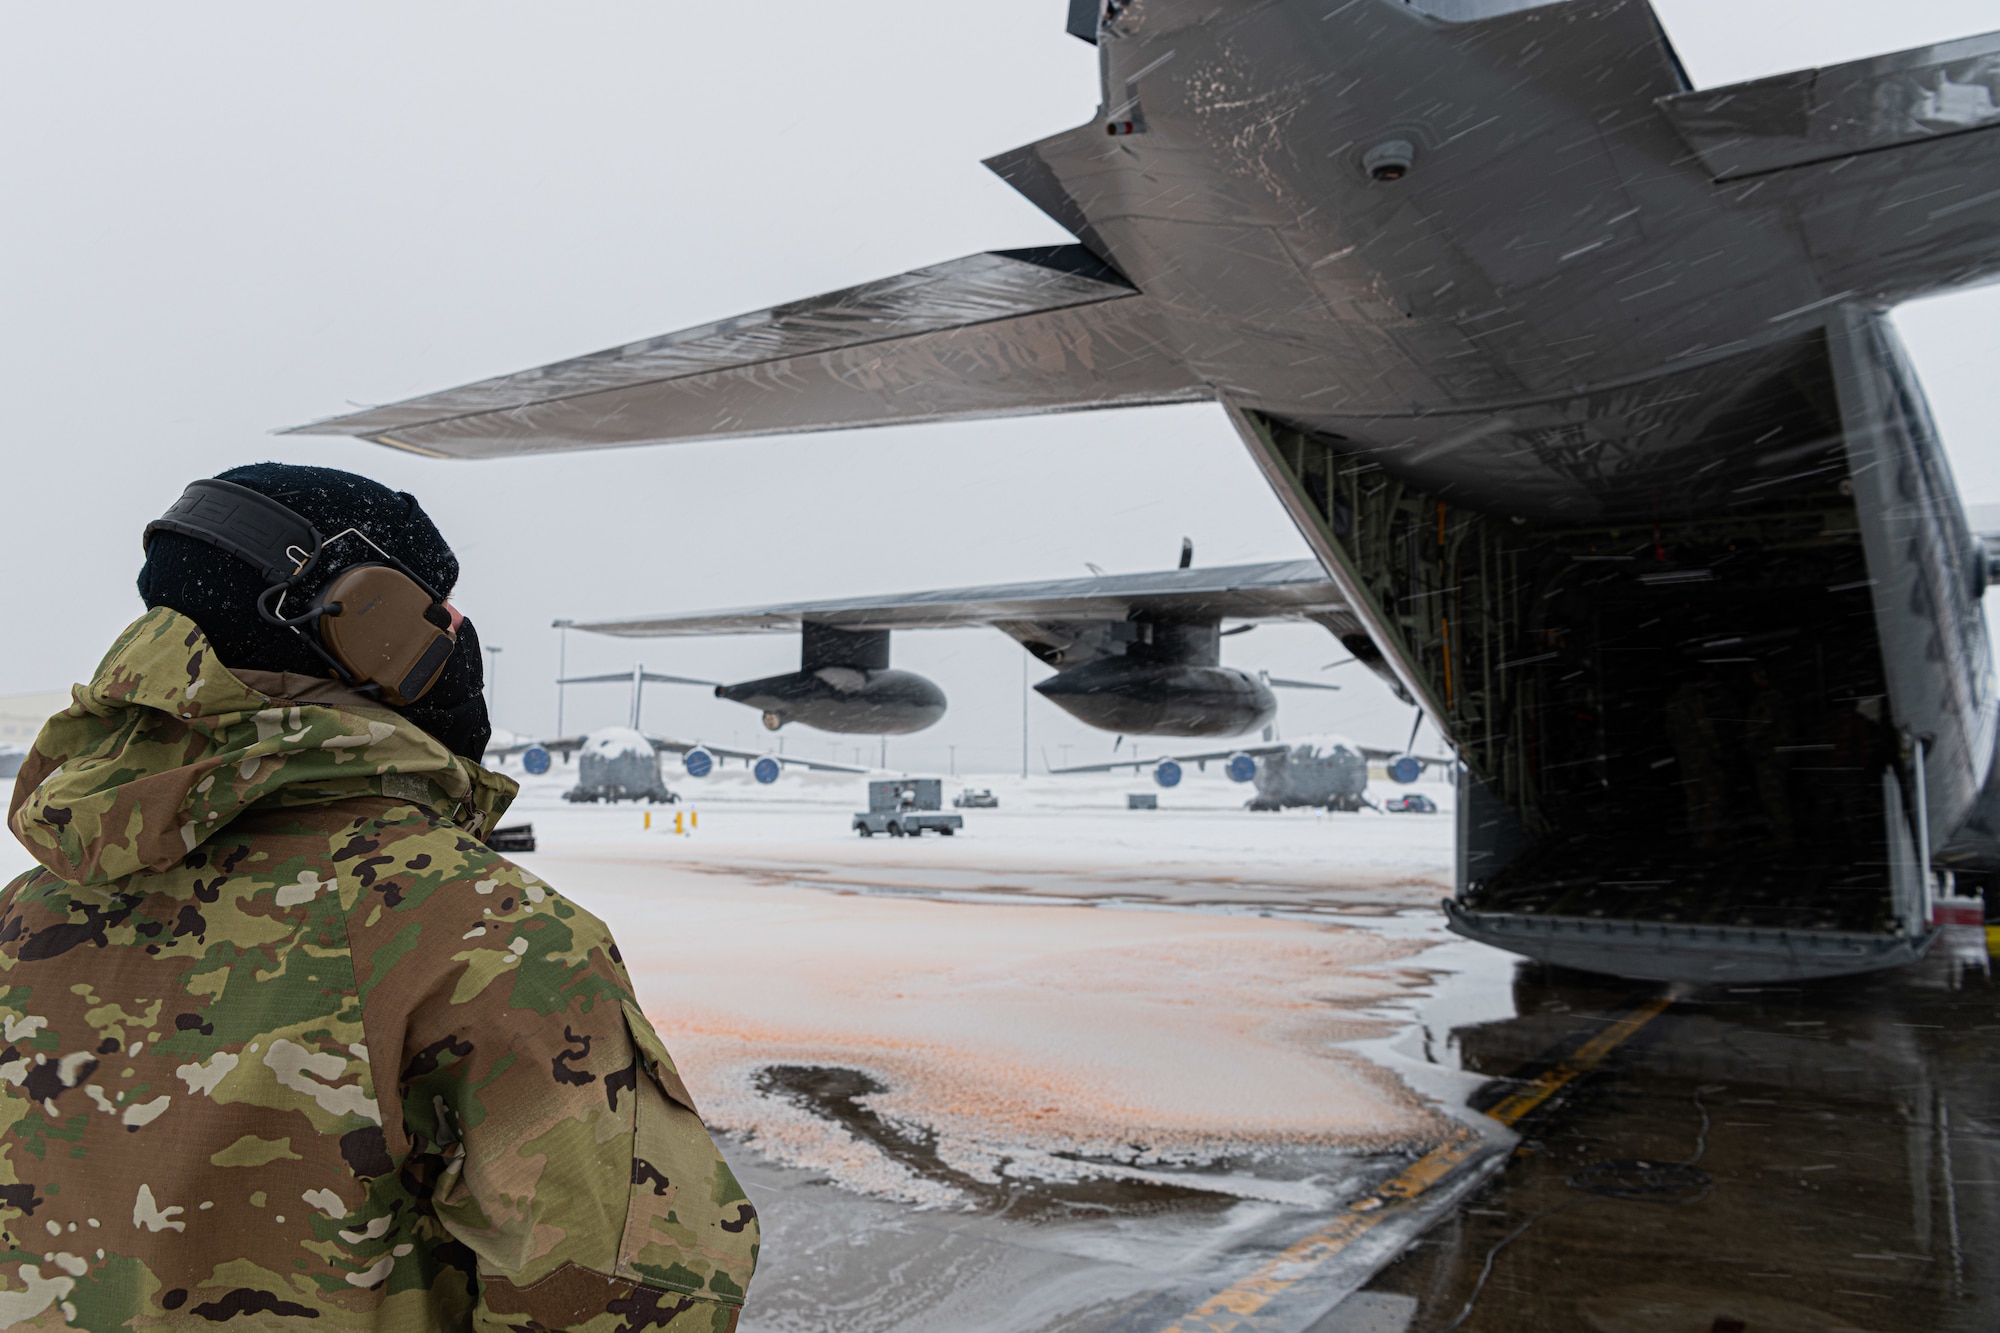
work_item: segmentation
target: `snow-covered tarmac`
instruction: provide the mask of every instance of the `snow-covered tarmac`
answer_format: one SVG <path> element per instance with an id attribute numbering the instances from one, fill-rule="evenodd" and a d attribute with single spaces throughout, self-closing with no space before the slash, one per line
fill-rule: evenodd
<path id="1" fill-rule="evenodd" d="M 1449 891 L 1453 838 L 1449 789 L 1427 784 L 1441 815 L 1247 813 L 1246 788 L 1197 774 L 1150 812 L 1125 809 L 1127 791 L 1157 791 L 1146 778 L 968 778 L 1000 797 L 999 810 L 965 810 L 966 829 L 951 839 L 858 839 L 847 819 L 866 804 L 863 780 L 821 775 L 760 789 L 738 775 L 675 783 L 686 803 L 651 809 L 571 806 L 559 797 L 573 779 L 560 767 L 526 784 L 515 818 L 533 820 L 541 849 L 518 859 L 613 926 L 643 1002 L 767 1214 L 766 1268 L 744 1329 L 823 1327 L 837 1305 L 846 1328 L 1065 1327 L 1084 1307 L 1159 1299 L 1309 1225 L 1410 1156 L 1468 1132 L 1461 1100 L 1474 1084 L 1424 1030 L 1449 1028 L 1459 1012 L 1505 1013 L 1510 962 L 1444 933 L 1435 903 Z M 974 1313 L 982 1289 L 1032 1274 L 1053 1287 L 1004 1318 Z M 945 1282 L 910 1245 L 913 1229 L 981 1256 Z M 929 1275 L 892 1301 L 863 1297 L 888 1268 L 912 1282 Z"/>

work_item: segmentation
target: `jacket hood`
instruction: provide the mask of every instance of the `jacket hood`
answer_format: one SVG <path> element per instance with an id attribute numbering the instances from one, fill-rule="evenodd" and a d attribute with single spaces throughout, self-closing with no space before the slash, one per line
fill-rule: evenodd
<path id="1" fill-rule="evenodd" d="M 252 672 L 235 675 L 220 663 L 198 625 L 179 613 L 161 606 L 127 627 L 87 684 L 72 688 L 72 706 L 46 723 L 16 780 L 8 823 L 38 862 L 71 884 L 107 883 L 134 873 L 170 869 L 254 806 L 311 806 L 371 793 L 426 806 L 481 838 L 490 832 L 518 790 L 515 783 L 459 756 L 408 720 L 330 682 Z"/>

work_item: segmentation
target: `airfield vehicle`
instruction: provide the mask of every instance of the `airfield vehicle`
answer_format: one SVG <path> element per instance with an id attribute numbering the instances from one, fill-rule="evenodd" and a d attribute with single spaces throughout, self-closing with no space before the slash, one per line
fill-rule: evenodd
<path id="1" fill-rule="evenodd" d="M 490 850 L 502 853 L 518 853 L 533 852 L 537 850 L 537 840 L 532 823 L 522 823 L 495 829 L 485 840 Z"/>
<path id="2" fill-rule="evenodd" d="M 1419 793 L 1409 793 L 1386 800 L 1382 808 L 1388 813 L 1410 813 L 1433 814 L 1438 810 L 1436 803 L 1429 797 Z"/>
<path id="3" fill-rule="evenodd" d="M 972 789 L 968 788 L 961 791 L 953 800 L 954 807 L 964 809 L 985 809 L 998 808 L 1000 802 L 989 789 Z"/>
<path id="4" fill-rule="evenodd" d="M 962 816 L 942 813 L 942 782 L 937 779 L 898 779 L 870 782 L 869 787 L 869 810 L 853 816 L 852 828 L 865 838 L 883 833 L 893 837 L 919 836 L 926 831 L 934 831 L 943 836 L 951 836 L 964 825 Z"/>

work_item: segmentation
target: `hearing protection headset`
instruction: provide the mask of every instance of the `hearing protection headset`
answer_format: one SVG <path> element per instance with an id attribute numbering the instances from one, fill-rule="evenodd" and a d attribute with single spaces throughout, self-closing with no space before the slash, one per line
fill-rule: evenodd
<path id="1" fill-rule="evenodd" d="M 172 507 L 144 529 L 147 545 L 156 531 L 169 531 L 205 542 L 248 562 L 270 585 L 257 597 L 256 608 L 265 622 L 291 629 L 350 686 L 396 708 L 416 702 L 435 686 L 455 646 L 461 617 L 435 589 L 355 527 L 328 538 L 294 510 L 248 487 L 216 478 L 192 481 Z M 328 545 L 351 536 L 360 539 L 381 559 L 344 568 L 297 615 L 286 614 L 285 598 L 311 577 Z"/>

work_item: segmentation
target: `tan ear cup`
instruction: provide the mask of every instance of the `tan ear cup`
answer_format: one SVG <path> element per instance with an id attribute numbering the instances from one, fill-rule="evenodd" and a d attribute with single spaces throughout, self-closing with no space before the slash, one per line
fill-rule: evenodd
<path id="1" fill-rule="evenodd" d="M 321 617 L 319 627 L 324 646 L 359 682 L 378 685 L 382 702 L 399 707 L 418 701 L 435 685 L 456 643 L 455 636 L 426 617 L 433 605 L 431 596 L 406 575 L 386 566 L 365 564 L 338 575 L 321 596 L 321 604 L 340 608 Z"/>

